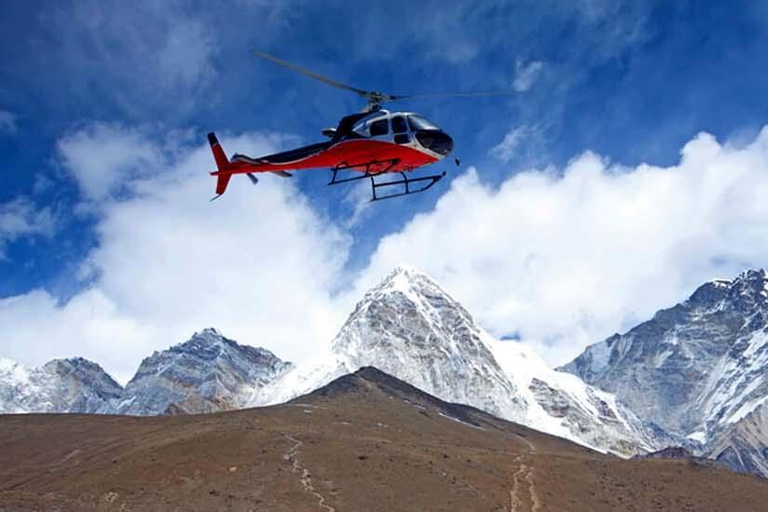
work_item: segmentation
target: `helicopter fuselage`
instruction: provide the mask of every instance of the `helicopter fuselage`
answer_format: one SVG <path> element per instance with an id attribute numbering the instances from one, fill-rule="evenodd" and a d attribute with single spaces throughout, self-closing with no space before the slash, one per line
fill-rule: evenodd
<path id="1" fill-rule="evenodd" d="M 409 171 L 435 162 L 447 156 L 453 148 L 453 142 L 450 136 L 418 114 L 405 112 L 392 113 L 383 109 L 347 116 L 342 119 L 335 130 L 325 130 L 331 140 L 271 155 L 255 158 L 239 154 L 233 155 L 230 164 L 239 164 L 229 172 L 240 173 L 300 170 L 305 169 L 342 167 L 374 173 Z"/>
<path id="2" fill-rule="evenodd" d="M 320 168 L 328 168 L 335 172 L 341 169 L 364 172 L 366 176 L 398 172 L 409 172 L 445 158 L 453 149 L 453 139 L 438 127 L 421 116 L 410 112 L 392 112 L 382 109 L 343 117 L 336 129 L 323 130 L 331 140 L 257 158 L 235 153 L 229 160 L 213 134 L 209 134 L 209 140 L 219 170 L 210 173 L 218 178 L 216 192 L 219 196 L 224 192 L 231 176 L 235 174 L 252 174 L 269 172 L 284 176 L 290 176 L 289 171 Z"/>

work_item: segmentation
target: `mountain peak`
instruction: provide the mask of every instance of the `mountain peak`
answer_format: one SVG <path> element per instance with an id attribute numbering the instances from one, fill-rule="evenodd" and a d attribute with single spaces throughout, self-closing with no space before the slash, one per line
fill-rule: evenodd
<path id="1" fill-rule="evenodd" d="M 227 348 L 240 349 L 241 347 L 238 343 L 225 337 L 221 332 L 211 327 L 195 333 L 186 341 L 170 347 L 169 351 L 173 353 L 195 353 L 207 359 L 215 358 L 221 355 Z"/>
<path id="2" fill-rule="evenodd" d="M 722 287 L 730 288 L 737 287 L 764 288 L 766 283 L 768 280 L 768 273 L 765 269 L 762 268 L 758 269 L 748 269 L 743 271 L 733 279 L 714 279 L 705 284 L 713 284 Z"/>
<path id="3" fill-rule="evenodd" d="M 732 279 L 716 279 L 703 284 L 684 302 L 656 313 L 652 319 L 633 328 L 626 333 L 591 346 L 563 369 L 604 390 L 613 393 L 642 419 L 654 422 L 673 436 L 684 446 L 691 440 L 712 446 L 719 437 L 728 436 L 728 427 L 737 423 L 765 402 L 768 389 L 765 367 L 768 362 L 768 275 L 764 269 L 749 269 Z M 765 454 L 742 443 L 734 460 L 755 456 L 765 458 Z M 768 463 L 759 471 L 768 475 Z"/>
<path id="4" fill-rule="evenodd" d="M 419 269 L 406 264 L 401 263 L 394 268 L 381 282 L 376 288 L 379 288 L 393 285 L 408 286 L 421 281 L 425 281 L 430 283 L 436 285 L 435 280 Z"/>
<path id="5" fill-rule="evenodd" d="M 116 382 L 97 364 L 86 359 L 76 357 L 65 359 L 55 359 L 38 368 L 26 368 L 20 364 L 6 359 L 0 359 L 0 413 L 47 412 L 105 413 L 110 411 L 111 403 L 118 398 L 123 388 Z"/>
<path id="6" fill-rule="evenodd" d="M 499 392 L 491 399 L 486 391 L 482 400 L 488 410 L 521 411 L 522 405 L 516 399 L 516 391 L 499 366 L 488 346 L 489 336 L 477 326 L 469 313 L 423 272 L 405 265 L 399 265 L 380 284 L 365 295 L 332 343 L 331 348 L 335 358 L 343 363 L 346 372 L 365 366 L 376 366 L 379 370 L 406 381 L 435 396 L 468 403 L 482 393 L 481 387 L 491 387 Z"/>
<path id="7" fill-rule="evenodd" d="M 768 281 L 768 272 L 763 268 L 758 269 L 749 269 L 742 271 L 739 275 L 732 279 L 722 278 L 718 278 L 712 279 L 701 286 L 711 285 L 719 287 L 726 288 L 742 283 L 752 283 L 764 281 Z"/>
<path id="8" fill-rule="evenodd" d="M 405 274 L 406 275 L 427 275 L 423 271 L 415 267 L 405 263 L 400 263 L 391 271 L 389 275 Z"/>
<path id="9" fill-rule="evenodd" d="M 418 303 L 426 296 L 440 296 L 452 302 L 453 300 L 437 283 L 433 278 L 417 268 L 401 263 L 382 279 L 379 284 L 370 290 L 363 299 L 362 304 L 375 300 L 380 300 L 393 294 L 401 294 L 408 298 L 411 302 Z"/>
<path id="10" fill-rule="evenodd" d="M 763 307 L 768 297 L 768 273 L 763 269 L 756 270 L 750 269 L 743 272 L 733 279 L 715 279 L 707 282 L 700 286 L 683 305 L 699 307 L 720 309 L 732 307 L 744 311 Z"/>
<path id="11" fill-rule="evenodd" d="M 740 294 L 751 294 L 764 297 L 768 296 L 768 275 L 764 269 L 757 270 L 748 270 L 740 274 L 733 282 L 732 287 L 737 288 Z"/>
<path id="12" fill-rule="evenodd" d="M 768 278 L 768 274 L 765 269 L 762 268 L 758 269 L 748 269 L 742 272 L 736 279 L 736 281 L 746 281 L 765 280 Z"/>
<path id="13" fill-rule="evenodd" d="M 99 364 L 82 357 L 73 357 L 64 359 L 54 359 L 45 364 L 41 370 L 57 374 L 61 378 L 71 378 L 82 382 L 101 390 L 107 390 L 102 393 L 104 395 L 116 396 L 116 390 L 121 390 L 122 388 Z"/>
<path id="14" fill-rule="evenodd" d="M 195 332 L 191 337 L 186 343 L 194 341 L 198 341 L 204 343 L 216 343 L 226 339 L 218 330 L 212 327 L 208 327 L 199 332 Z"/>
<path id="15" fill-rule="evenodd" d="M 212 327 L 208 327 L 203 329 L 203 330 L 199 332 L 195 332 L 193 336 L 215 336 L 219 337 L 223 336 L 221 334 L 216 328 Z"/>
<path id="16" fill-rule="evenodd" d="M 240 344 L 224 336 L 215 328 L 208 328 L 193 334 L 189 340 L 144 359 L 132 380 L 127 384 L 123 402 L 118 410 L 122 414 L 153 414 L 189 412 L 208 412 L 239 407 L 240 401 L 253 390 L 261 387 L 292 367 L 291 363 L 285 362 L 266 349 Z"/>

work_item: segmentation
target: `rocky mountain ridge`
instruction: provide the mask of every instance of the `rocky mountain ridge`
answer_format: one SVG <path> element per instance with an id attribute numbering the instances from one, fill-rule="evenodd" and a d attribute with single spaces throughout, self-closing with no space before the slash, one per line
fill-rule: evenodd
<path id="1" fill-rule="evenodd" d="M 186 342 L 158 352 L 143 360 L 136 374 L 126 386 L 117 412 L 121 414 L 140 415 L 202 413 L 242 408 L 245 404 L 243 397 L 267 384 L 292 367 L 292 363 L 284 362 L 266 349 L 242 345 L 221 335 L 216 329 L 208 328 L 194 335 Z"/>
<path id="2" fill-rule="evenodd" d="M 657 424 L 697 454 L 725 461 L 733 468 L 768 475 L 768 426 L 766 408 L 768 394 L 768 275 L 764 270 L 748 270 L 732 280 L 717 279 L 700 286 L 689 299 L 671 308 L 660 311 L 650 320 L 621 335 L 617 334 L 600 343 L 590 346 L 577 359 L 561 368 L 604 390 L 613 393 L 643 420 Z"/>
<path id="3" fill-rule="evenodd" d="M 105 413 L 113 412 L 113 404 L 121 396 L 123 389 L 97 364 L 82 358 L 56 359 L 49 362 L 40 368 L 30 369 L 10 360 L 0 358 L 0 413 L 55 412 Z"/>
<path id="4" fill-rule="evenodd" d="M 244 407 L 243 399 L 294 366 L 279 359 L 268 350 L 239 344 L 225 337 L 214 329 L 208 328 L 192 336 L 188 341 L 158 352 L 143 360 L 135 375 L 124 388 L 117 383 L 97 364 L 81 358 L 54 360 L 39 368 L 28 369 L 13 361 L 0 359 L 0 413 L 19 413 L 38 412 L 146 415 L 201 413 L 235 409 Z"/>

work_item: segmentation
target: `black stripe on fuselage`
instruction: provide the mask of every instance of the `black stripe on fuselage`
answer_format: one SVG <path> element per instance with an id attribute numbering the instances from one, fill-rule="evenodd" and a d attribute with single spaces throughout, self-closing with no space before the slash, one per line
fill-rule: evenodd
<path id="1" fill-rule="evenodd" d="M 283 152 L 261 157 L 255 159 L 247 156 L 238 154 L 233 156 L 233 160 L 240 160 L 255 164 L 265 163 L 268 164 L 283 164 L 305 159 L 321 152 L 332 146 L 333 142 L 322 142 Z"/>

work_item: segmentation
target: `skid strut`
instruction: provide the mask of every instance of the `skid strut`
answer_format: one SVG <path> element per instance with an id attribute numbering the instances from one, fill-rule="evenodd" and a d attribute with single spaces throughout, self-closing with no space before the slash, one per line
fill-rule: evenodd
<path id="1" fill-rule="evenodd" d="M 352 182 L 364 179 L 370 179 L 372 196 L 371 202 L 424 192 L 433 186 L 445 176 L 445 172 L 440 174 L 410 178 L 406 175 L 405 171 L 396 171 L 402 178 L 392 181 L 381 181 L 380 179 L 393 174 L 392 169 L 399 163 L 398 159 L 382 161 L 374 161 L 363 164 L 354 165 L 343 163 L 331 169 L 332 177 L 328 185 L 335 185 Z M 365 169 L 362 173 L 354 176 L 339 178 L 340 171 L 354 169 L 357 173 L 361 167 Z M 376 191 L 383 191 L 400 187 L 400 192 L 382 195 Z M 414 184 L 423 184 L 427 184 L 414 188 Z M 375 168 L 380 170 L 373 170 Z"/>

